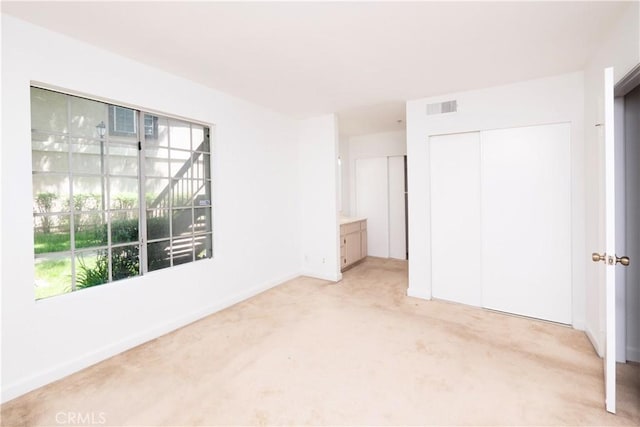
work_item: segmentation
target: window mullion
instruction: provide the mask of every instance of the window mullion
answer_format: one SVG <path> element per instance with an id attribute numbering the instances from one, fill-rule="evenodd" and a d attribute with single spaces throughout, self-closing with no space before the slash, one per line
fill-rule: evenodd
<path id="1" fill-rule="evenodd" d="M 173 208 L 174 186 L 173 177 L 171 173 L 171 165 L 173 160 L 171 148 L 171 122 L 167 122 L 167 140 L 168 154 L 167 175 L 169 179 L 168 183 L 169 187 L 168 199 L 169 215 L 169 250 L 170 266 L 173 267 L 174 265 L 174 245 L 173 224 L 173 220 L 174 212 Z"/>
<path id="2" fill-rule="evenodd" d="M 147 252 L 147 244 L 145 239 L 147 235 L 147 214 L 146 199 L 145 195 L 146 181 L 144 150 L 146 146 L 146 134 L 144 131 L 144 121 L 145 113 L 140 110 L 138 119 L 139 124 L 138 129 L 139 144 L 138 159 L 138 169 L 139 173 L 138 177 L 139 187 L 139 240 L 140 244 L 139 257 L 141 275 L 148 273 Z"/>
<path id="3" fill-rule="evenodd" d="M 104 167 L 104 173 L 102 178 L 105 186 L 104 191 L 106 198 L 106 203 L 105 210 L 107 213 L 107 238 L 108 282 L 113 282 L 112 267 L 112 259 L 113 255 L 112 246 L 112 223 L 111 200 L 110 164 L 110 148 L 109 144 L 110 140 L 110 132 L 106 132 L 104 139 L 103 137 L 104 142 L 101 148 L 104 147 L 102 158 L 102 160 Z M 112 129 L 111 115 L 107 113 L 107 129 Z M 114 111 L 113 117 L 114 125 L 116 120 Z"/>
<path id="4" fill-rule="evenodd" d="M 66 138 L 68 149 L 68 161 L 69 169 L 68 173 L 69 181 L 69 224 L 71 259 L 71 290 L 72 292 L 76 290 L 76 260 L 75 237 L 75 212 L 74 193 L 73 182 L 74 178 L 73 169 L 72 141 L 69 136 L 72 122 L 71 109 L 71 98 L 66 95 L 67 113 L 67 134 Z"/>

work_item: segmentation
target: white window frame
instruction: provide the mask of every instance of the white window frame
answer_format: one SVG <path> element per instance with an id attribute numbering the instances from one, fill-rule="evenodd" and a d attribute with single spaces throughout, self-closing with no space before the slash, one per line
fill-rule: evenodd
<path id="1" fill-rule="evenodd" d="M 57 252 L 37 253 L 33 252 L 35 259 L 42 258 L 69 257 L 71 261 L 71 275 L 70 291 L 56 294 L 51 297 L 76 291 L 77 271 L 76 267 L 78 254 L 106 250 L 108 255 L 108 280 L 102 284 L 113 283 L 112 256 L 113 248 L 138 245 L 138 275 L 148 274 L 147 210 L 145 192 L 146 177 L 145 172 L 145 143 L 148 138 L 158 138 L 158 119 L 175 120 L 170 116 L 157 114 L 143 110 L 115 104 L 94 98 L 63 91 L 32 83 L 31 88 L 40 89 L 58 93 L 66 97 L 68 111 L 71 97 L 83 98 L 104 104 L 108 110 L 105 136 L 94 138 L 108 144 L 112 138 L 122 143 L 122 136 L 136 137 L 138 149 L 138 173 L 136 178 L 138 187 L 138 241 L 114 244 L 112 241 L 111 214 L 119 211 L 109 206 L 110 196 L 109 179 L 121 177 L 110 173 L 109 166 L 110 155 L 108 150 L 100 153 L 100 162 L 106 167 L 98 175 L 103 182 L 103 190 L 102 194 L 103 210 L 96 211 L 108 218 L 103 225 L 107 227 L 107 245 L 76 248 L 74 218 L 77 213 L 73 202 L 69 202 L 69 211 L 41 213 L 33 212 L 32 217 L 69 215 L 69 249 Z M 206 174 L 203 179 L 208 201 L 207 206 L 195 205 L 196 194 L 190 195 L 191 201 L 192 257 L 185 264 L 200 260 L 213 258 L 213 236 L 212 161 L 211 125 L 203 124 L 192 120 L 174 119 L 189 124 L 190 129 L 194 126 L 202 127 L 208 144 L 206 152 L 198 152 L 198 156 L 208 156 L 208 163 L 205 170 Z M 74 172 L 72 156 L 71 139 L 80 137 L 67 131 L 58 134 L 49 130 L 32 129 L 32 133 L 63 138 L 68 146 L 68 167 L 67 172 L 33 171 L 33 175 L 53 175 L 66 176 L 73 182 Z M 133 120 L 136 133 L 113 131 L 117 127 L 111 123 L 111 118 L 116 119 L 116 108 L 128 109 L 138 118 Z M 195 224 L 195 208 L 208 208 L 208 220 L 205 224 L 205 231 L 197 233 L 193 231 Z M 205 236 L 204 248 L 206 255 L 203 259 L 196 256 L 196 238 Z M 145 118 L 149 116 L 153 117 L 153 134 L 147 135 Z M 68 192 L 58 193 L 63 197 L 74 198 L 73 185 Z M 192 169 L 195 149 L 192 141 L 189 161 Z M 174 236 L 170 235 L 169 241 L 171 254 L 174 250 L 173 246 Z M 175 266 L 172 254 L 168 268 Z M 168 221 L 171 228 L 173 220 L 170 215 Z M 168 176 L 169 183 L 173 183 L 174 177 Z M 174 191 L 172 186 L 168 191 Z M 137 277 L 134 275 L 126 278 Z"/>

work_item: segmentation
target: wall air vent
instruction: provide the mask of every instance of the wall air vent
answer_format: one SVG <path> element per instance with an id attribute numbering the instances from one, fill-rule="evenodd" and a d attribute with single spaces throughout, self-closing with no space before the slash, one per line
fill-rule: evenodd
<path id="1" fill-rule="evenodd" d="M 435 115 L 447 113 L 452 113 L 457 111 L 457 100 L 452 100 L 443 102 L 427 104 L 427 115 Z"/>

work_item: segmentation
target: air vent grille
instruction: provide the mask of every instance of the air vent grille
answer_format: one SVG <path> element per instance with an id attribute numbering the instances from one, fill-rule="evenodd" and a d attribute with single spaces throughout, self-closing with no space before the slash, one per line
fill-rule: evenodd
<path id="1" fill-rule="evenodd" d="M 427 104 L 427 115 L 435 115 L 448 113 L 452 113 L 457 111 L 457 100 L 452 100 L 443 102 Z"/>

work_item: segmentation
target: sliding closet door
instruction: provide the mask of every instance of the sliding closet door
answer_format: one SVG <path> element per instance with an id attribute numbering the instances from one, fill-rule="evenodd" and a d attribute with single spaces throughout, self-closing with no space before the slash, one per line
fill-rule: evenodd
<path id="1" fill-rule="evenodd" d="M 431 201 L 431 240 L 432 262 L 432 293 L 435 298 L 449 300 L 477 306 L 481 305 L 481 252 L 480 233 L 481 229 L 480 204 L 480 153 L 479 132 L 430 137 Z"/>
<path id="2" fill-rule="evenodd" d="M 569 324 L 571 320 L 570 149 L 570 124 L 565 124 L 547 125 L 481 132 L 482 220 L 482 306 L 492 309 Z"/>
<path id="3" fill-rule="evenodd" d="M 407 255 L 406 240 L 405 211 L 405 182 L 404 171 L 405 167 L 404 160 L 404 156 L 388 157 L 388 161 L 389 219 L 389 257 L 392 258 L 405 260 Z"/>
<path id="4" fill-rule="evenodd" d="M 389 258 L 389 231 L 388 176 L 387 157 L 356 160 L 356 216 L 361 217 L 367 217 L 368 256 Z"/>

